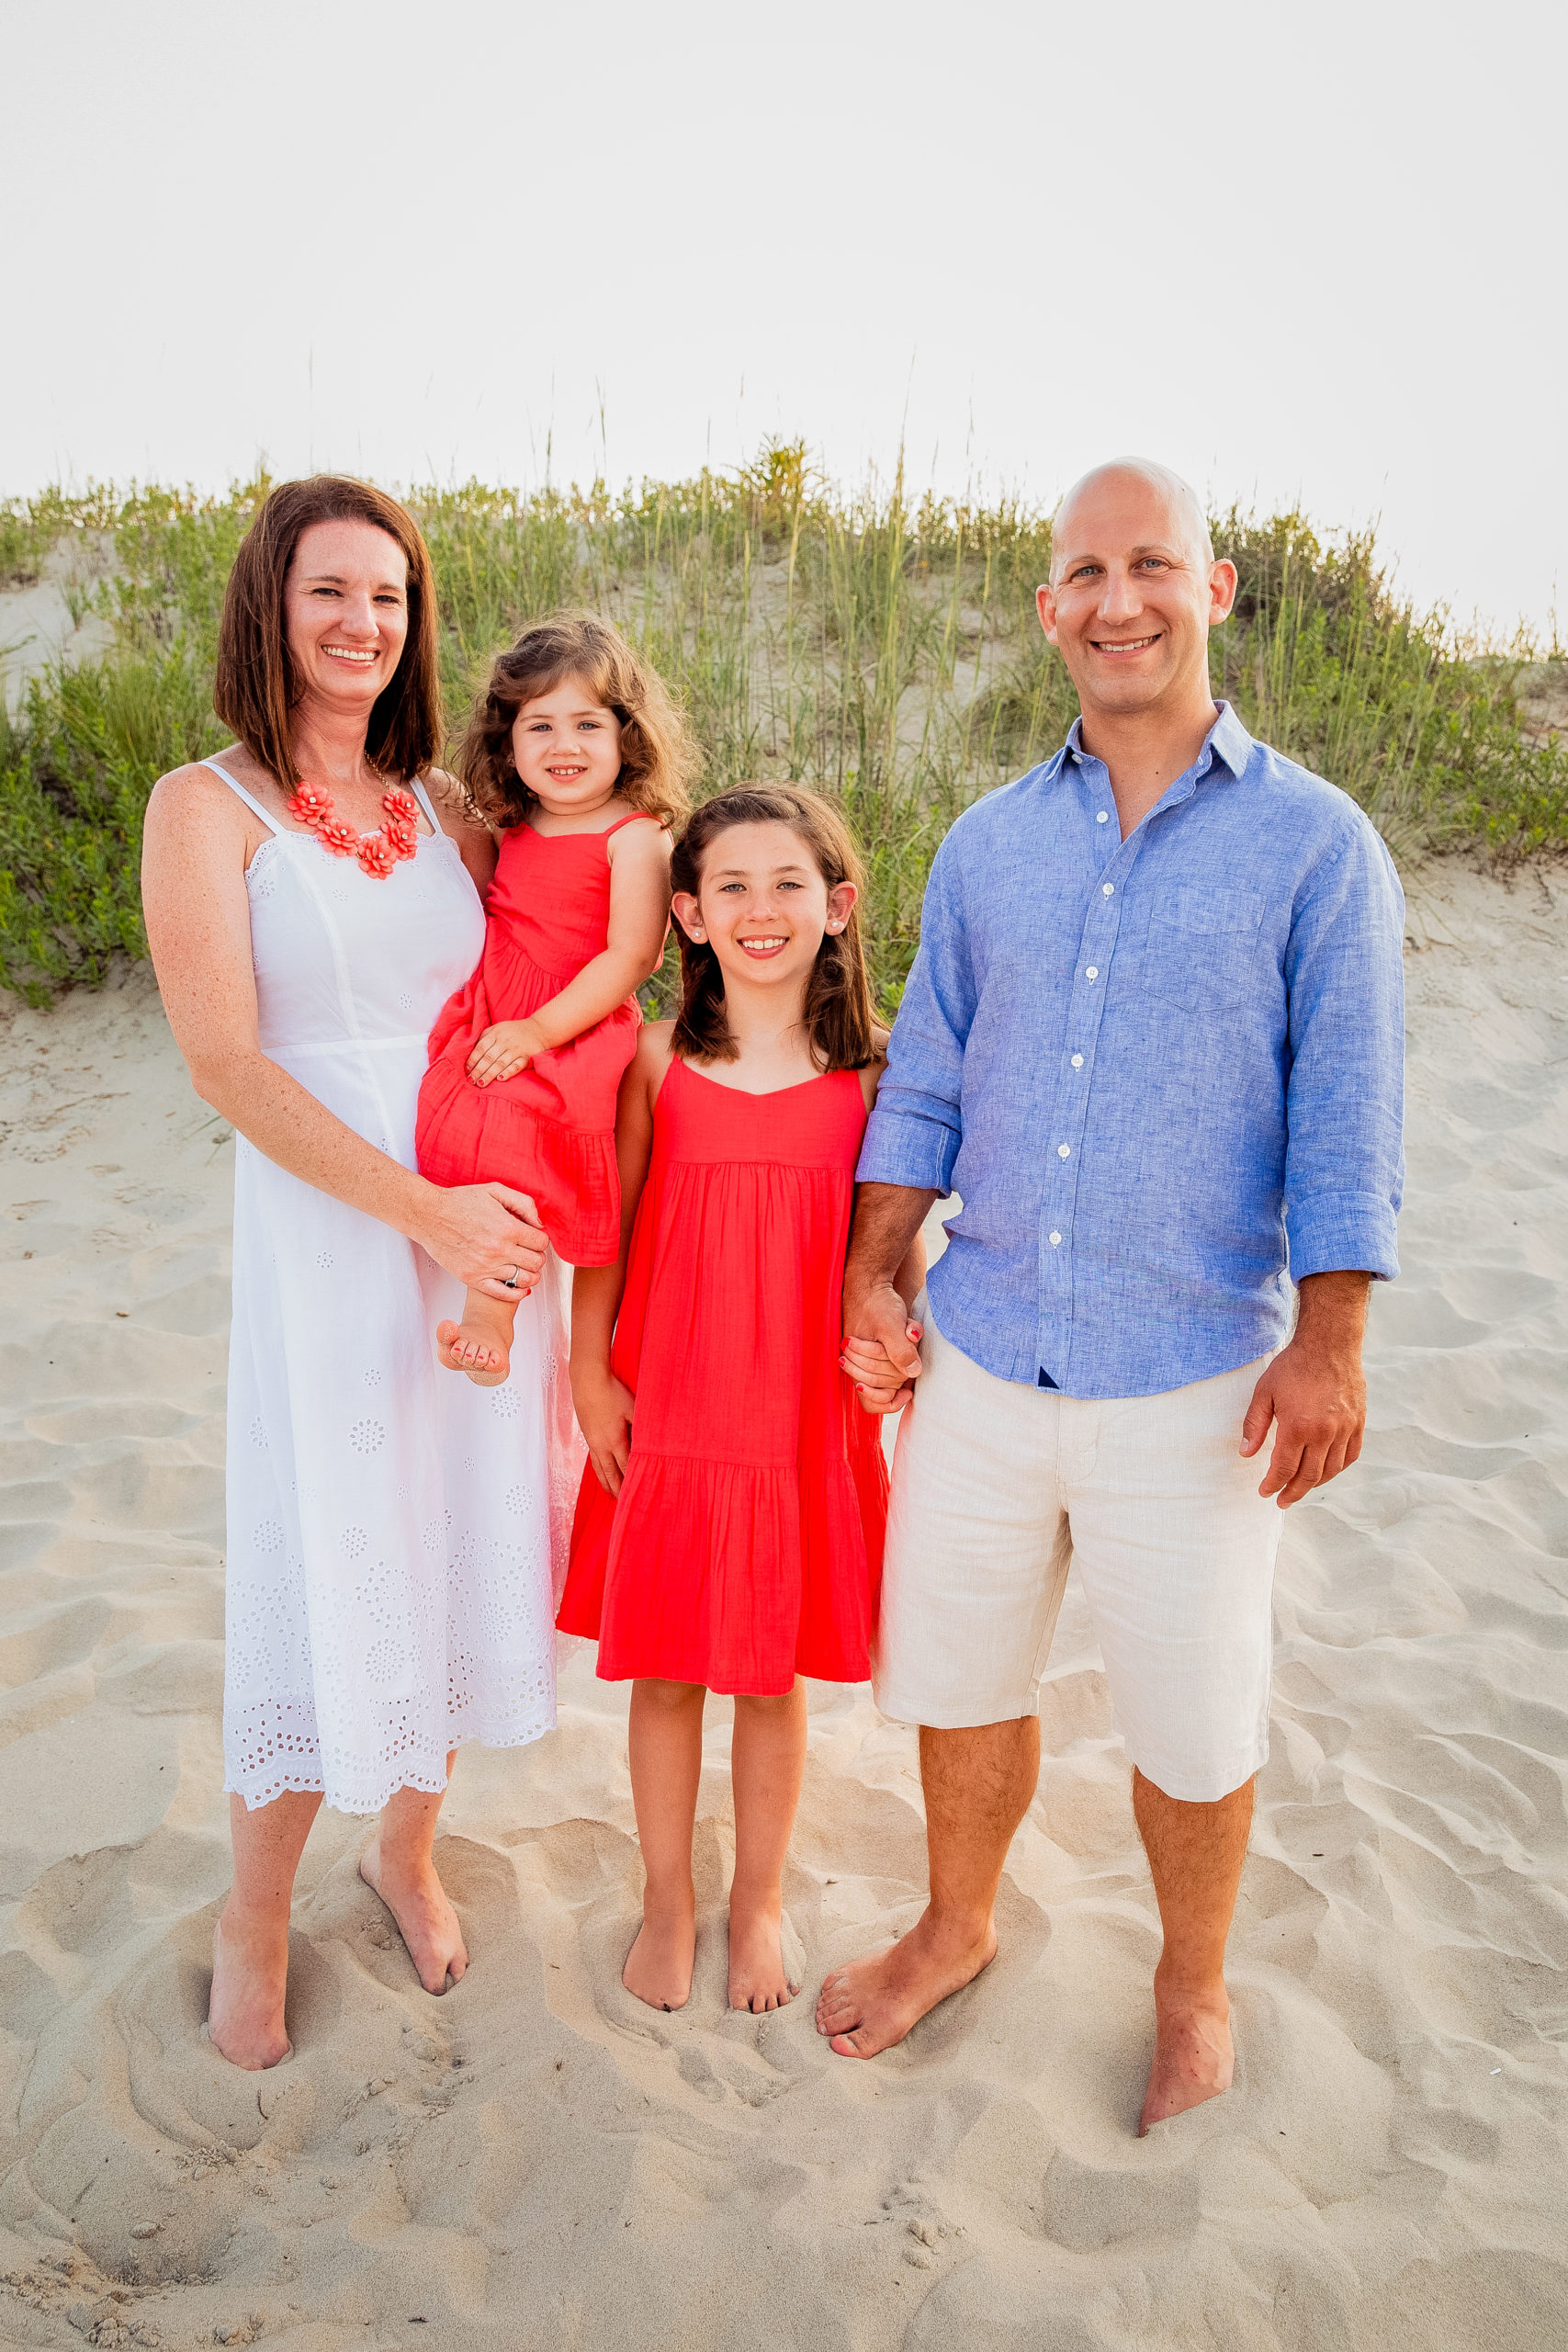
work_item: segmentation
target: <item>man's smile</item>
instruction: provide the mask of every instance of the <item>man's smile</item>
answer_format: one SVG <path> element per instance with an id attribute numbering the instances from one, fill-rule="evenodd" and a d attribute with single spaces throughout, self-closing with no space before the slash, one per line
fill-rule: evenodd
<path id="1" fill-rule="evenodd" d="M 1124 658 L 1138 653 L 1157 642 L 1161 631 L 1131 640 L 1120 641 L 1090 639 L 1090 642 L 1096 651 L 1110 658 Z"/>

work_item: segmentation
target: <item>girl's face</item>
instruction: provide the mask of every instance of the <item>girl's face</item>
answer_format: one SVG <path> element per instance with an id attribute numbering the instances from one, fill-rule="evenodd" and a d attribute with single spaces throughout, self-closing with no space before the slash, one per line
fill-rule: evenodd
<path id="1" fill-rule="evenodd" d="M 300 534 L 285 583 L 285 628 L 290 656 L 306 697 L 337 715 L 367 716 L 397 671 L 408 632 L 407 562 L 399 543 L 377 525 L 344 518 L 312 524 Z"/>
<path id="2" fill-rule="evenodd" d="M 730 825 L 710 842 L 705 852 L 698 894 L 676 893 L 672 909 L 691 938 L 711 942 L 725 978 L 753 986 L 804 987 L 826 933 L 842 932 L 858 896 L 854 884 L 845 881 L 829 888 L 806 840 L 782 820 Z"/>
<path id="3" fill-rule="evenodd" d="M 615 712 L 598 703 L 584 680 L 573 677 L 519 708 L 512 731 L 513 752 L 518 776 L 545 809 L 554 815 L 590 815 L 608 803 L 615 790 L 621 768 L 621 723 Z"/>

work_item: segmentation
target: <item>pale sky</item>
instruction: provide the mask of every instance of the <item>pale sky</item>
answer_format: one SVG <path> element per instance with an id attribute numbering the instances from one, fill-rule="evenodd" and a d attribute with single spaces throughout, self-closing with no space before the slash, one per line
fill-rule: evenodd
<path id="1" fill-rule="evenodd" d="M 0 369 L 0 493 L 93 476 L 224 483 L 266 456 L 276 474 L 339 467 L 396 484 L 438 477 L 509 482 L 678 475 L 743 460 L 768 432 L 805 437 L 840 481 L 889 462 L 902 435 L 916 484 L 1008 486 L 1047 500 L 1102 457 L 1132 449 L 1174 465 L 1215 503 L 1302 503 L 1324 525 L 1372 522 L 1409 592 L 1504 626 L 1568 609 L 1568 304 L 1561 290 L 1568 200 L 1561 125 L 1568 43 L 1561 5 L 1127 0 L 1113 7 L 811 0 L 776 10 L 717 0 L 558 6 L 204 0 L 6 0 L 5 361 Z"/>

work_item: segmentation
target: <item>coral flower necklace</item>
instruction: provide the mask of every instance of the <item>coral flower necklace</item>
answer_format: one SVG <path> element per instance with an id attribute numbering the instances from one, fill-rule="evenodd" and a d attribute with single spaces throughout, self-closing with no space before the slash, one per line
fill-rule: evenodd
<path id="1" fill-rule="evenodd" d="M 415 856 L 418 838 L 417 805 L 412 795 L 400 788 L 389 789 L 381 799 L 387 817 L 378 831 L 362 836 L 351 825 L 334 817 L 333 797 L 318 786 L 302 781 L 288 804 L 288 814 L 298 823 L 309 829 L 332 855 L 355 857 L 363 872 L 374 878 L 388 878 L 399 861 Z"/>

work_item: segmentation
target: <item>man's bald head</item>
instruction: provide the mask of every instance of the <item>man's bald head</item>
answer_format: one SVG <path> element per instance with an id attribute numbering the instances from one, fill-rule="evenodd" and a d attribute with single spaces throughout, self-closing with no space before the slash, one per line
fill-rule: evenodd
<path id="1" fill-rule="evenodd" d="M 1143 537 L 1179 545 L 1206 571 L 1216 560 L 1202 503 L 1189 483 L 1172 470 L 1154 461 L 1130 457 L 1109 461 L 1091 469 L 1072 485 L 1060 502 L 1053 520 L 1051 578 L 1055 582 L 1074 548 L 1075 525 L 1101 502 L 1104 492 L 1122 498 L 1141 493 L 1149 500 L 1149 529 Z"/>

